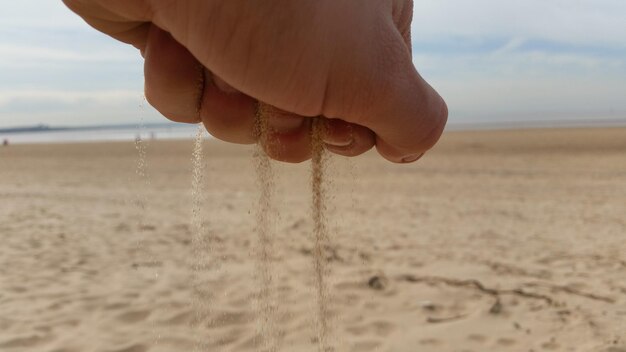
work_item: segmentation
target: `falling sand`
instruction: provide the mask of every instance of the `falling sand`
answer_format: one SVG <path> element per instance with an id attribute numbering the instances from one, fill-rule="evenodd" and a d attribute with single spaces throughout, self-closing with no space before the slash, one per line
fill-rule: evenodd
<path id="1" fill-rule="evenodd" d="M 194 144 L 194 149 L 192 155 L 192 215 L 191 222 L 193 229 L 193 245 L 195 252 L 194 272 L 202 271 L 206 266 L 206 257 L 208 248 L 208 244 L 205 237 L 204 221 L 202 216 L 203 190 L 204 169 L 203 160 L 203 150 L 202 145 L 203 141 L 204 127 L 200 124 L 196 133 Z"/>
<path id="2" fill-rule="evenodd" d="M 275 288 L 272 259 L 273 249 L 273 237 L 274 216 L 273 197 L 275 186 L 274 174 L 270 160 L 264 150 L 263 143 L 267 140 L 268 130 L 267 120 L 268 116 L 267 106 L 260 103 L 257 108 L 255 126 L 255 136 L 257 140 L 257 146 L 254 153 L 254 159 L 258 185 L 260 190 L 256 218 L 256 230 L 259 244 L 256 255 L 258 262 L 258 278 L 260 279 L 258 297 L 259 334 L 263 348 L 269 352 L 279 351 L 280 335 L 277 319 Z"/>
<path id="3" fill-rule="evenodd" d="M 135 170 L 137 186 L 133 201 L 137 214 L 136 214 L 138 233 L 139 235 L 136 242 L 136 248 L 140 255 L 140 262 L 137 266 L 145 265 L 151 268 L 156 260 L 151 254 L 147 252 L 145 244 L 147 235 L 145 229 L 149 226 L 146 222 L 148 201 L 147 196 L 151 183 L 148 168 L 147 155 L 148 143 L 141 138 L 146 131 L 144 120 L 145 107 L 146 99 L 143 95 L 140 104 L 140 119 L 136 138 L 134 144 L 137 153 L 136 166 Z"/>
<path id="4" fill-rule="evenodd" d="M 138 237 L 135 244 L 138 255 L 138 261 L 132 264 L 137 268 L 143 267 L 155 270 L 152 274 L 157 280 L 159 276 L 158 266 L 159 260 L 148 250 L 149 244 L 147 244 L 148 234 L 147 230 L 152 227 L 147 222 L 148 202 L 147 195 L 149 191 L 151 183 L 148 167 L 147 157 L 148 143 L 142 139 L 142 134 L 146 134 L 146 128 L 144 122 L 145 107 L 146 101 L 145 94 L 141 98 L 139 106 L 140 110 L 140 118 L 137 135 L 134 143 L 137 154 L 136 166 L 135 171 L 138 185 L 136 189 L 134 202 L 137 213 L 136 220 L 137 218 Z M 157 332 L 153 321 L 150 328 L 153 339 L 153 345 L 158 345 L 161 337 Z"/>
<path id="5" fill-rule="evenodd" d="M 268 139 L 268 118 L 272 108 L 260 103 L 256 111 L 255 134 L 258 142 L 254 154 L 254 162 L 259 190 L 259 196 L 256 215 L 256 228 L 258 244 L 256 253 L 259 287 L 257 302 L 258 329 L 259 343 L 264 351 L 277 352 L 280 348 L 282 334 L 278 321 L 278 307 L 275 271 L 273 261 L 276 214 L 274 202 L 275 184 L 275 177 L 270 158 L 265 152 L 263 143 Z M 328 229 L 326 215 L 326 191 L 325 168 L 327 156 L 322 139 L 323 123 L 321 119 L 313 119 L 311 131 L 311 190 L 312 194 L 311 213 L 313 224 L 312 238 L 313 244 L 313 261 L 316 302 L 315 322 L 316 338 L 319 352 L 328 352 L 333 351 L 330 340 L 328 284 L 326 280 L 328 272 L 325 250 L 329 245 Z M 207 300 L 206 290 L 202 289 L 200 277 L 206 269 L 211 248 L 207 238 L 202 211 L 204 187 L 203 141 L 204 127 L 200 124 L 196 134 L 192 156 L 192 178 L 191 183 L 192 211 L 191 215 L 193 254 L 193 306 L 195 314 L 192 325 L 199 329 L 210 311 L 210 304 Z M 139 136 L 135 144 L 138 154 L 136 173 L 143 186 L 149 186 L 149 180 L 146 168 L 146 145 Z M 137 202 L 141 222 L 145 211 L 146 199 L 139 195 Z M 207 351 L 210 341 L 202 340 L 195 345 L 194 351 Z M 143 235 L 138 244 L 141 249 L 144 240 Z M 153 262 L 153 257 L 148 262 Z"/>
<path id="6" fill-rule="evenodd" d="M 192 305 L 194 309 L 195 315 L 192 326 L 197 329 L 208 313 L 210 305 L 202 288 L 200 277 L 202 273 L 207 267 L 208 256 L 210 253 L 209 243 L 206 236 L 204 221 L 202 214 L 203 196 L 204 192 L 203 185 L 204 178 L 203 145 L 204 126 L 200 123 L 196 134 L 192 156 L 192 215 L 191 220 L 193 237 L 192 242 L 194 251 L 193 272 L 193 300 Z M 194 351 L 207 351 L 208 341 L 202 340 L 195 345 Z"/>
<path id="7" fill-rule="evenodd" d="M 141 135 L 145 130 L 143 118 L 143 113 L 145 109 L 145 97 L 143 97 L 140 106 L 141 113 L 137 136 L 135 139 L 135 148 L 137 152 L 137 158 L 135 171 L 140 189 L 144 192 L 139 192 L 135 201 L 135 203 L 139 211 L 139 224 L 140 230 L 143 226 L 143 219 L 145 215 L 146 204 L 145 193 L 150 183 L 149 176 L 147 170 L 147 143 L 142 139 Z"/>
<path id="8" fill-rule="evenodd" d="M 329 336 L 330 331 L 329 326 L 329 296 L 326 278 L 328 273 L 326 259 L 324 253 L 324 249 L 329 245 L 328 229 L 326 215 L 326 195 L 325 168 L 327 157 L 322 139 L 323 127 L 323 121 L 318 118 L 313 121 L 311 132 L 311 172 L 312 212 L 314 244 L 313 254 L 314 260 L 316 299 L 317 311 L 316 320 L 318 344 L 318 351 L 323 352 L 333 351 Z"/>
<path id="9" fill-rule="evenodd" d="M 136 165 L 135 170 L 137 186 L 134 195 L 133 203 L 136 211 L 137 226 L 139 235 L 136 242 L 136 249 L 140 256 L 140 263 L 136 263 L 140 266 L 143 264 L 149 267 L 155 262 L 155 258 L 147 252 L 145 244 L 147 234 L 145 230 L 148 225 L 146 222 L 147 208 L 148 200 L 146 196 L 150 187 L 150 179 L 148 171 L 147 155 L 148 143 L 141 138 L 145 131 L 144 117 L 146 100 L 144 95 L 140 103 L 140 119 L 136 138 L 134 144 L 137 154 Z"/>
<path id="10" fill-rule="evenodd" d="M 259 245 L 257 256 L 259 263 L 260 290 L 259 295 L 259 318 L 261 326 L 260 332 L 263 347 L 271 352 L 278 351 L 280 342 L 280 330 L 277 323 L 276 294 L 274 272 L 272 263 L 274 214 L 273 197 L 275 186 L 275 182 L 270 160 L 263 148 L 263 143 L 267 140 L 268 132 L 267 120 L 272 108 L 259 103 L 256 116 L 255 133 L 258 141 L 254 156 L 256 169 L 260 192 L 257 214 L 257 230 Z M 327 157 L 322 139 L 323 123 L 321 119 L 315 119 L 312 124 L 311 133 L 311 179 L 312 207 L 311 211 L 313 223 L 314 260 L 313 264 L 314 270 L 316 302 L 315 322 L 318 347 L 318 351 L 323 352 L 333 351 L 330 341 L 329 316 L 329 296 L 326 278 L 327 274 L 327 265 L 324 255 L 324 250 L 328 245 L 329 240 L 326 219 L 326 198 L 324 174 Z"/>

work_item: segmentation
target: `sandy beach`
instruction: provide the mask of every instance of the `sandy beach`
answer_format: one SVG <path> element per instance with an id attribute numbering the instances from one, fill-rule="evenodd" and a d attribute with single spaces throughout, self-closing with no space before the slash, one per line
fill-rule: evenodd
<path id="1" fill-rule="evenodd" d="M 626 128 L 447 132 L 438 146 L 415 165 L 392 165 L 373 152 L 355 159 L 333 157 L 328 169 L 330 199 L 328 211 L 332 246 L 327 249 L 333 337 L 335 351 L 426 352 L 525 352 L 536 351 L 626 352 Z M 136 145 L 126 142 L 11 146 L 0 148 L 0 352 L 79 352 L 260 351 L 260 326 L 255 301 L 259 286 L 256 257 L 255 215 L 258 195 L 251 148 L 207 140 L 204 146 L 205 173 L 202 216 L 207 242 L 201 272 L 197 271 L 199 257 L 193 247 L 191 176 L 193 140 L 148 142 L 145 177 L 139 176 Z M 316 351 L 309 182 L 309 163 L 295 165 L 275 164 L 277 213 L 273 261 L 282 351 Z"/>

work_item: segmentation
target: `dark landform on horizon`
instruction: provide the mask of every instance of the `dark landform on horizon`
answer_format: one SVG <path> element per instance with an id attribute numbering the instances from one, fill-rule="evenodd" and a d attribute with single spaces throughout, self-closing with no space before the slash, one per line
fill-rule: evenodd
<path id="1" fill-rule="evenodd" d="M 172 122 L 167 122 L 163 123 L 147 123 L 139 125 L 140 124 L 125 124 L 103 125 L 75 126 L 53 126 L 42 124 L 27 126 L 22 126 L 7 128 L 0 128 L 0 133 L 6 134 L 19 133 L 55 132 L 56 131 L 76 131 L 87 130 L 91 131 L 96 130 L 114 130 L 134 128 L 144 128 L 148 129 L 153 128 L 174 128 L 188 126 L 188 124 L 184 124 Z"/>
<path id="2" fill-rule="evenodd" d="M 626 127 L 626 118 L 618 119 L 603 119 L 543 121 L 539 120 L 488 122 L 450 122 L 445 129 L 453 131 L 462 130 L 491 130 L 553 128 L 591 128 L 595 127 L 599 128 L 610 127 Z M 164 122 L 162 123 L 126 124 L 102 125 L 74 126 L 52 126 L 43 124 L 5 128 L 0 128 L 0 133 L 5 134 L 31 133 L 63 131 L 100 130 L 116 130 L 138 128 L 143 128 L 147 129 L 156 128 L 172 128 L 189 127 L 189 124 L 185 124 L 172 122 Z"/>

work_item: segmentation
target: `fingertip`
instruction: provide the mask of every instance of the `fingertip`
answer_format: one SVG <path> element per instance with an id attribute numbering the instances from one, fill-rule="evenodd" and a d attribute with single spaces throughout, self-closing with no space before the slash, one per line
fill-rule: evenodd
<path id="1" fill-rule="evenodd" d="M 425 153 L 422 153 L 418 154 L 406 156 L 401 160 L 401 163 L 412 163 L 419 160 L 420 159 L 425 155 Z"/>
<path id="2" fill-rule="evenodd" d="M 413 150 L 412 151 L 400 150 L 379 137 L 376 137 L 376 150 L 382 157 L 391 162 L 401 164 L 407 163 L 411 163 L 418 160 L 426 153 L 427 149 Z"/>
<path id="3" fill-rule="evenodd" d="M 361 155 L 373 147 L 375 143 L 375 136 L 372 131 L 362 126 L 354 124 L 338 119 L 324 119 L 324 129 L 322 137 L 324 143 L 327 150 L 338 155 L 347 156 L 351 157 Z"/>
<path id="4" fill-rule="evenodd" d="M 297 132 L 301 130 L 306 121 L 304 117 L 291 113 L 285 111 L 274 107 L 266 108 L 267 120 L 267 126 L 270 132 L 279 135 L 283 134 L 288 135 L 293 132 Z"/>
<path id="5" fill-rule="evenodd" d="M 145 55 L 144 74 L 145 81 L 144 92 L 146 100 L 167 118 L 175 122 L 192 123 L 199 123 L 198 107 L 202 89 L 203 74 L 200 68 L 201 66 L 189 51 L 172 38 L 170 34 L 153 25 L 149 32 L 147 43 L 143 54 Z"/>
<path id="6" fill-rule="evenodd" d="M 286 132 L 280 132 L 272 129 L 268 130 L 265 141 L 262 143 L 265 151 L 270 158 L 279 161 L 291 163 L 301 163 L 311 158 L 311 140 L 310 132 L 311 128 L 310 119 L 305 119 L 303 124 L 297 129 Z"/>
<path id="7" fill-rule="evenodd" d="M 391 42 L 387 47 L 379 49 L 387 54 L 381 62 L 374 60 L 365 60 L 362 64 L 362 69 L 371 74 L 371 79 L 360 85 L 358 89 L 348 89 L 339 82 L 340 89 L 331 85 L 329 89 L 334 94 L 328 97 L 342 96 L 338 93 L 349 92 L 351 99 L 327 99 L 324 114 L 343 118 L 347 121 L 364 126 L 376 134 L 376 149 L 385 159 L 397 163 L 412 161 L 435 145 L 443 132 L 447 119 L 447 106 L 440 96 L 419 74 L 414 67 L 408 48 L 399 32 L 393 27 Z M 347 100 L 351 104 L 344 104 Z"/>
<path id="8" fill-rule="evenodd" d="M 380 155 L 391 162 L 398 163 L 407 163 L 419 160 L 423 154 L 435 146 L 441 137 L 446 126 L 448 115 L 448 110 L 447 105 L 441 96 L 424 81 L 426 89 L 426 94 L 422 95 L 421 101 L 421 105 L 403 113 L 406 118 L 400 119 L 390 126 L 395 129 L 394 133 L 380 134 L 376 135 L 376 148 Z"/>
<path id="9" fill-rule="evenodd" d="M 274 160 L 291 163 L 300 163 L 310 158 L 310 143 L 311 119 L 291 113 L 259 101 L 258 108 L 259 119 L 256 133 L 259 142 L 264 149 L 267 155 Z"/>
<path id="10" fill-rule="evenodd" d="M 256 138 L 254 132 L 256 105 L 256 100 L 240 92 L 225 92 L 214 83 L 214 78 L 209 71 L 205 69 L 205 84 L 201 103 L 200 116 L 208 132 L 214 137 L 224 141 L 240 144 L 251 144 L 256 142 Z"/>

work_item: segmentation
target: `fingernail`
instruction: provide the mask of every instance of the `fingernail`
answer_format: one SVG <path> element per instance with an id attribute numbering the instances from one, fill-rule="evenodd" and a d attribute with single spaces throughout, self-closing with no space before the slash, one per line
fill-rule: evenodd
<path id="1" fill-rule="evenodd" d="M 410 163 L 418 160 L 426 153 L 420 153 L 422 154 L 412 155 L 405 157 L 401 160 L 403 164 L 404 163 Z"/>
<path id="2" fill-rule="evenodd" d="M 296 130 L 302 126 L 304 121 L 304 117 L 298 117 L 274 115 L 268 118 L 268 125 L 274 132 L 281 133 L 287 133 Z"/>
<path id="3" fill-rule="evenodd" d="M 333 141 L 323 140 L 323 142 L 329 146 L 336 147 L 345 148 L 351 146 L 354 142 L 351 138 L 350 140 L 344 141 Z"/>

